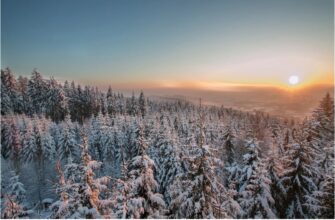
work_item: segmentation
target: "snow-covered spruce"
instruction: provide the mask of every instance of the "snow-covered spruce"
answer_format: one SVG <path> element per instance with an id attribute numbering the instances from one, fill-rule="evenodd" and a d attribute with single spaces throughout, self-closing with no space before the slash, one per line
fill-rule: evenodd
<path id="1" fill-rule="evenodd" d="M 16 172 L 12 171 L 11 170 L 11 175 L 7 189 L 6 188 L 4 193 L 2 190 L 3 197 L 4 197 L 1 201 L 1 218 L 19 218 L 26 217 L 29 213 L 29 211 L 27 211 L 26 202 L 26 191 L 23 184 L 19 181 L 19 176 L 14 173 Z"/>
<path id="2" fill-rule="evenodd" d="M 315 152 L 306 138 L 307 132 L 302 130 L 296 133 L 296 138 L 295 143 L 292 143 L 289 148 L 284 159 L 284 169 L 282 177 L 280 181 L 284 187 L 283 192 L 286 196 L 285 201 L 286 207 L 281 212 L 281 217 L 290 218 L 304 218 L 313 217 L 317 203 L 317 198 L 313 196 L 313 192 L 318 189 L 314 178 L 319 174 L 318 168 L 313 165 L 313 160 L 315 157 Z"/>
<path id="3" fill-rule="evenodd" d="M 60 198 L 50 206 L 52 213 L 51 218 L 101 218 L 103 217 L 110 218 L 110 214 L 111 200 L 102 198 L 102 193 L 107 190 L 107 184 L 109 180 L 108 176 L 96 178 L 95 179 L 94 170 L 100 167 L 102 163 L 92 160 L 88 152 L 86 141 L 85 137 L 82 152 L 80 165 L 70 161 L 65 167 L 64 173 L 61 168 L 60 161 L 57 165 L 57 169 L 59 174 L 59 182 L 56 187 L 56 191 Z"/>
<path id="4" fill-rule="evenodd" d="M 259 158 L 258 151 L 258 145 L 256 140 L 251 135 L 246 141 L 246 147 L 248 151 L 244 156 L 244 167 L 242 168 L 242 172 L 239 179 L 239 196 L 238 200 L 241 207 L 243 211 L 243 218 L 276 218 L 274 211 L 274 206 L 275 202 L 271 194 L 270 185 L 271 187 L 271 181 L 268 176 L 268 172 L 265 168 L 263 161 Z"/>
<path id="5" fill-rule="evenodd" d="M 184 157 L 183 160 L 187 159 L 189 170 L 185 173 L 179 174 L 170 189 L 172 198 L 170 206 L 170 210 L 173 210 L 172 217 L 175 218 L 224 218 L 229 217 L 229 211 L 223 209 L 221 204 L 224 199 L 230 199 L 223 185 L 219 183 L 216 177 L 215 168 L 218 162 L 211 152 L 211 148 L 207 145 L 204 145 L 205 140 L 204 129 L 204 115 L 201 108 L 198 125 L 199 127 L 199 138 L 198 138 L 200 146 L 194 146 L 190 156 Z"/>
<path id="6" fill-rule="evenodd" d="M 142 124 L 139 124 L 137 130 L 137 139 L 136 141 L 138 149 L 138 155 L 133 158 L 130 162 L 128 168 L 128 172 L 126 181 L 123 185 L 124 188 L 121 192 L 121 196 L 125 196 L 124 190 L 127 190 L 126 196 L 127 200 L 125 209 L 124 205 L 118 206 L 122 210 L 117 210 L 117 212 L 126 212 L 125 215 L 128 218 L 164 218 L 166 210 L 165 209 L 165 203 L 162 195 L 158 192 L 159 186 L 154 178 L 154 161 L 145 153 L 146 145 L 144 138 L 143 129 Z"/>

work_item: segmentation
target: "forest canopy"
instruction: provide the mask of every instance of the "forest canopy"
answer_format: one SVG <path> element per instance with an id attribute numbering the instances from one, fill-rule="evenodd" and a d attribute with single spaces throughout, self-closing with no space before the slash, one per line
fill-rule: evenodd
<path id="1" fill-rule="evenodd" d="M 34 69 L 29 78 L 22 76 L 16 77 L 8 67 L 1 72 L 1 218 L 213 218 L 334 218 L 334 99 L 327 93 L 309 118 L 299 121 L 284 120 L 259 111 L 247 112 L 221 107 L 191 103 L 183 100 L 159 100 L 146 97 L 143 92 L 127 97 L 121 93 L 113 91 L 111 87 L 105 92 L 91 86 L 83 86 L 72 81 L 61 83 L 53 78 L 47 79 Z"/>

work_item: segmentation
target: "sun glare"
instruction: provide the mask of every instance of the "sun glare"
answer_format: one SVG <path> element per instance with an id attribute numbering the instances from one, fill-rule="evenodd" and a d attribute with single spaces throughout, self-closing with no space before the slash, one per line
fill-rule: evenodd
<path id="1" fill-rule="evenodd" d="M 295 75 L 291 75 L 293 76 L 290 76 L 288 82 L 289 80 L 289 84 L 294 85 L 295 85 L 299 83 L 299 77 Z"/>

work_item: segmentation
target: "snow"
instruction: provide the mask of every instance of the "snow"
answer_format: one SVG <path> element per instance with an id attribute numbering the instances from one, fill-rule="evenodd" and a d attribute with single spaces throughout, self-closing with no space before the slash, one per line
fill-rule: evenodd
<path id="1" fill-rule="evenodd" d="M 53 203 L 53 199 L 49 198 L 46 198 L 42 200 L 42 203 L 45 204 L 49 204 Z"/>
<path id="2" fill-rule="evenodd" d="M 52 79 L 45 79 L 35 70 L 30 78 L 16 79 L 9 69 L 1 72 L 1 105 L 2 109 L 1 126 L 1 145 L 2 213 L 11 214 L 8 210 L 14 208 L 17 212 L 14 217 L 23 216 L 41 218 L 122 218 L 218 218 L 222 217 L 245 218 L 334 218 L 333 204 L 334 184 L 334 150 L 333 101 L 328 97 L 322 99 L 320 105 L 311 116 L 302 122 L 288 123 L 283 119 L 259 112 L 246 112 L 223 107 L 200 105 L 182 100 L 147 99 L 143 93 L 129 97 L 116 93 L 110 88 L 107 93 L 91 87 L 68 83 L 62 84 Z M 42 204 L 51 204 L 49 208 L 43 209 Z"/>

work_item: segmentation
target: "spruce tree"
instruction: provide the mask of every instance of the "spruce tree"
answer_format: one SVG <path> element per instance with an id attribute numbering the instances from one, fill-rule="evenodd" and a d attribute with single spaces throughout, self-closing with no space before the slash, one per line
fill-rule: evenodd
<path id="1" fill-rule="evenodd" d="M 28 213 L 26 210 L 26 191 L 23 184 L 20 182 L 19 177 L 14 171 L 11 171 L 11 177 L 10 177 L 8 185 L 5 191 L 6 192 L 2 192 L 2 195 L 4 195 L 4 201 L 1 201 L 1 218 L 20 218 L 25 217 Z"/>
<path id="2" fill-rule="evenodd" d="M 12 117 L 7 119 L 2 118 L 1 133 L 1 151 L 2 155 L 5 159 L 9 158 L 11 161 L 14 169 L 18 174 L 20 170 L 20 157 L 22 149 L 22 144 L 18 127 L 17 127 L 16 123 Z"/>
<path id="3" fill-rule="evenodd" d="M 225 131 L 224 136 L 225 146 L 226 158 L 229 165 L 233 164 L 234 160 L 235 160 L 234 155 L 235 152 L 233 144 L 233 139 L 235 138 L 232 130 L 229 126 Z"/>
<path id="4" fill-rule="evenodd" d="M 149 158 L 145 151 L 146 145 L 144 138 L 143 129 L 142 125 L 139 125 L 138 132 L 137 141 L 139 149 L 137 155 L 130 162 L 128 168 L 128 178 L 127 182 L 130 187 L 127 203 L 127 218 L 160 218 L 164 217 L 165 211 L 165 203 L 162 195 L 158 193 L 159 189 L 159 186 L 154 178 L 154 161 Z"/>
<path id="5" fill-rule="evenodd" d="M 1 70 L 1 115 L 5 114 L 22 113 L 20 110 L 20 104 L 19 93 L 17 85 L 17 82 L 14 75 L 9 68 L 4 69 L 6 70 Z"/>
<path id="6" fill-rule="evenodd" d="M 67 101 L 63 90 L 57 82 L 52 78 L 51 78 L 48 84 L 48 91 L 46 103 L 46 116 L 51 118 L 53 121 L 58 122 L 63 121 L 68 113 L 68 110 Z"/>
<path id="7" fill-rule="evenodd" d="M 142 117 L 144 117 L 145 116 L 147 111 L 146 102 L 143 92 L 142 90 L 139 97 L 139 111 Z"/>
<path id="8" fill-rule="evenodd" d="M 48 89 L 46 81 L 42 78 L 41 74 L 35 70 L 34 70 L 29 80 L 28 85 L 28 94 L 30 98 L 32 105 L 32 112 L 38 114 L 45 113 L 45 110 L 47 102 L 46 100 L 48 92 Z"/>
<path id="9" fill-rule="evenodd" d="M 37 177 L 37 183 L 38 197 L 40 202 L 42 202 L 42 195 L 41 193 L 42 189 L 45 185 L 45 180 L 44 176 L 45 172 L 45 162 L 51 161 L 54 154 L 54 145 L 51 138 L 49 138 L 45 132 L 41 128 L 40 122 L 35 119 L 33 122 L 32 130 L 28 130 L 27 135 L 29 138 L 27 139 L 23 148 L 22 155 L 23 158 L 26 163 L 34 163 Z"/>
<path id="10" fill-rule="evenodd" d="M 199 147 L 192 147 L 191 155 L 182 159 L 187 159 L 189 170 L 184 174 L 178 175 L 171 188 L 171 196 L 172 200 L 170 205 L 170 209 L 173 218 L 223 218 L 230 217 L 226 210 L 221 209 L 221 205 L 225 197 L 227 196 L 225 188 L 216 178 L 215 168 L 217 165 L 218 161 L 211 152 L 211 148 L 207 145 L 204 145 L 205 141 L 204 128 L 204 115 L 200 104 L 199 122 L 198 124 L 200 132 L 198 140 L 199 140 Z"/>
<path id="11" fill-rule="evenodd" d="M 59 184 L 57 184 L 56 193 L 60 196 L 59 200 L 53 203 L 50 208 L 52 211 L 51 218 L 110 218 L 111 200 L 102 197 L 102 193 L 106 192 L 109 179 L 107 176 L 95 178 L 94 170 L 99 169 L 102 163 L 92 160 L 89 154 L 85 137 L 84 139 L 81 160 L 79 164 L 74 163 L 70 161 L 65 167 L 64 173 L 61 169 L 60 161 L 57 165 L 57 169 L 60 177 Z"/>
<path id="12" fill-rule="evenodd" d="M 175 178 L 178 174 L 182 173 L 182 168 L 181 163 L 178 152 L 179 152 L 176 146 L 176 142 L 172 136 L 173 135 L 170 128 L 163 122 L 160 126 L 156 141 L 152 150 L 155 151 L 151 153 L 153 159 L 157 165 L 156 174 L 156 179 L 160 186 L 160 191 L 164 196 L 165 200 L 169 203 L 171 200 L 169 191 L 169 187 L 173 182 Z"/>
<path id="13" fill-rule="evenodd" d="M 312 195 L 315 190 L 317 190 L 317 186 L 315 182 L 315 177 L 319 175 L 319 172 L 317 168 L 313 166 L 313 161 L 315 157 L 315 151 L 307 140 L 307 134 L 306 129 L 302 129 L 296 133 L 296 137 L 295 142 L 290 145 L 288 151 L 287 151 L 283 161 L 284 163 L 284 169 L 283 174 L 281 179 L 281 183 L 284 187 L 283 193 L 286 195 L 284 204 L 286 204 L 285 209 L 285 213 L 281 213 L 281 217 L 288 218 L 306 218 L 313 217 L 313 206 L 316 198 Z M 310 199 L 313 198 L 313 201 Z M 308 199 L 306 198 L 311 197 Z"/>
<path id="14" fill-rule="evenodd" d="M 59 144 L 58 152 L 57 152 L 60 158 L 60 159 L 65 160 L 72 159 L 70 160 L 77 159 L 80 154 L 80 149 L 78 141 L 76 139 L 76 135 L 73 126 L 69 117 L 67 117 L 66 121 L 62 124 L 61 128 L 60 139 L 58 140 Z"/>
<path id="15" fill-rule="evenodd" d="M 107 107 L 107 111 L 110 116 L 114 116 L 116 113 L 116 107 L 115 98 L 113 94 L 111 86 L 109 86 L 106 96 Z"/>
<path id="16" fill-rule="evenodd" d="M 259 157 L 259 149 L 258 144 L 254 137 L 249 133 L 246 141 L 246 145 L 247 153 L 243 157 L 243 163 L 244 165 L 241 172 L 239 180 L 239 189 L 238 187 L 239 196 L 238 201 L 243 210 L 243 218 L 276 218 L 274 211 L 274 204 L 275 202 L 271 194 L 271 181 L 268 176 L 268 173 L 263 162 Z"/>
<path id="17" fill-rule="evenodd" d="M 89 146 L 90 152 L 94 159 L 101 161 L 105 160 L 103 155 L 105 147 L 104 140 L 104 133 L 103 129 L 104 125 L 104 119 L 101 113 L 98 113 L 100 114 L 96 117 L 93 117 L 91 121 L 92 131 L 89 138 Z"/>

